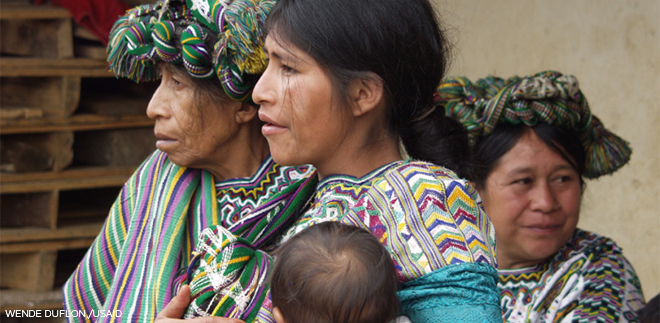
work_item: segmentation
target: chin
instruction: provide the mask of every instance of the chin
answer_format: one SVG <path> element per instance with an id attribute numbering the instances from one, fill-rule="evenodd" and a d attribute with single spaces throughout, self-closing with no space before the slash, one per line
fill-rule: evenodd
<path id="1" fill-rule="evenodd" d="M 537 242 L 536 247 L 528 251 L 528 252 L 532 257 L 541 261 L 544 261 L 549 258 L 554 256 L 558 251 L 562 249 L 566 242 L 558 241 L 556 240 L 551 242 L 547 240 L 545 243 L 541 243 Z"/>
<path id="2" fill-rule="evenodd" d="M 295 155 L 285 151 L 271 148 L 271 156 L 276 163 L 283 166 L 295 166 L 305 164 L 307 164 L 303 162 L 301 163 Z"/>

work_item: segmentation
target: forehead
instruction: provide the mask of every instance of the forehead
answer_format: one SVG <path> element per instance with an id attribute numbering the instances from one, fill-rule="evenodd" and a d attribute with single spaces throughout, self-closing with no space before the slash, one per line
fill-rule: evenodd
<path id="1" fill-rule="evenodd" d="M 568 161 L 560 154 L 550 147 L 535 134 L 534 131 L 529 131 L 522 135 L 513 147 L 501 157 L 494 171 L 512 172 L 525 170 L 546 171 L 551 171 L 559 168 L 572 167 Z"/>

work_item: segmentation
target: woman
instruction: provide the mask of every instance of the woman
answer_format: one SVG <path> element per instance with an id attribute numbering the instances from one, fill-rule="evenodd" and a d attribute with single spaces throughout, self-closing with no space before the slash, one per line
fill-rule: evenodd
<path id="1" fill-rule="evenodd" d="M 473 163 L 475 168 L 470 179 L 483 198 L 484 207 L 496 228 L 502 312 L 508 322 L 637 322 L 636 310 L 643 306 L 644 301 L 637 276 L 617 245 L 610 239 L 576 228 L 579 218 L 581 197 L 584 190 L 583 178 L 594 178 L 614 172 L 629 160 L 631 151 L 627 143 L 607 130 L 591 112 L 574 76 L 549 71 L 523 78 L 513 77 L 507 80 L 491 76 L 473 83 L 464 77 L 448 78 L 438 89 L 440 102 L 449 115 L 461 121 L 469 131 L 474 148 Z"/>
<path id="2" fill-rule="evenodd" d="M 259 116 L 264 123 L 262 131 L 269 143 L 273 160 L 282 165 L 314 164 L 319 180 L 311 205 L 283 237 L 283 241 L 310 225 L 328 221 L 341 221 L 367 228 L 378 237 L 392 255 L 403 290 L 399 293 L 404 313 L 414 322 L 500 322 L 499 295 L 496 286 L 493 233 L 489 220 L 479 207 L 480 199 L 471 186 L 449 169 L 462 173 L 461 161 L 468 153 L 466 133 L 458 123 L 444 116 L 444 111 L 433 109 L 433 94 L 445 71 L 447 46 L 428 0 L 280 0 L 273 8 L 266 23 L 267 35 L 265 45 L 269 64 L 253 91 L 253 100 L 260 105 Z M 256 321 L 273 322 L 270 303 L 266 300 Z M 402 159 L 399 142 L 415 160 Z M 217 252 L 217 246 L 202 244 L 202 250 Z"/>
<path id="3" fill-rule="evenodd" d="M 460 161 L 468 157 L 467 135 L 460 124 L 444 116 L 444 110 L 434 109 L 433 94 L 445 71 L 447 46 L 428 0 L 280 0 L 273 8 L 266 23 L 267 36 L 265 43 L 269 64 L 254 90 L 253 98 L 260 106 L 259 117 L 265 124 L 262 128 L 276 162 L 283 165 L 314 164 L 319 181 L 310 206 L 280 240 L 285 241 L 305 228 L 321 222 L 340 221 L 368 229 L 383 243 L 392 256 L 402 288 L 399 294 L 403 313 L 414 322 L 501 322 L 494 254 L 494 229 L 480 207 L 480 199 L 475 190 L 457 175 L 466 171 Z M 229 264 L 235 250 L 252 250 L 221 227 L 206 231 L 197 248 L 200 265 L 192 264 L 188 274 L 194 300 L 206 280 L 212 283 L 214 291 L 235 271 Z M 242 258 L 252 270 L 242 272 L 238 288 L 231 287 L 216 294 L 200 292 L 209 302 L 194 303 L 187 312 L 214 314 L 216 308 L 226 307 L 240 315 L 250 312 L 256 301 L 242 291 L 262 288 L 264 255 L 259 251 Z M 170 322 L 183 314 L 189 300 L 188 287 L 184 288 L 161 313 L 159 322 Z M 270 300 L 266 299 L 254 322 L 273 322 Z M 401 158 L 400 143 L 415 160 Z"/>
<path id="4" fill-rule="evenodd" d="M 65 308 L 70 311 L 83 310 L 87 317 L 73 316 L 71 321 L 136 322 L 151 322 L 172 297 L 183 270 L 188 267 L 192 252 L 203 228 L 215 225 L 230 227 L 241 220 L 257 206 L 272 198 L 287 200 L 291 188 L 311 174 L 311 167 L 280 167 L 270 158 L 266 140 L 260 133 L 261 123 L 257 117 L 257 108 L 251 100 L 250 95 L 254 79 L 265 69 L 262 28 L 265 17 L 272 6 L 272 1 L 238 0 L 231 3 L 212 6 L 202 1 L 163 1 L 129 10 L 114 26 L 108 48 L 110 67 L 117 75 L 137 81 L 149 81 L 160 78 L 160 85 L 149 103 L 147 115 L 154 120 L 158 149 L 145 161 L 123 187 L 100 234 L 64 288 Z M 284 213 L 289 208 L 283 207 L 277 210 Z M 112 316 L 99 315 L 111 311 Z"/>

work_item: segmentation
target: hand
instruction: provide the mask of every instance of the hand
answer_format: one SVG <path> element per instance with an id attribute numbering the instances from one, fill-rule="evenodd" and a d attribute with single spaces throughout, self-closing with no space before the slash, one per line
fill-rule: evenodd
<path id="1" fill-rule="evenodd" d="M 155 322 L 160 323 L 166 323 L 183 322 L 186 320 L 180 319 L 185 311 L 191 300 L 189 285 L 183 285 L 177 294 L 157 316 Z M 206 323 L 246 323 L 240 320 L 231 318 L 214 317 L 210 316 L 211 317 L 202 317 L 189 320 L 189 322 Z"/>

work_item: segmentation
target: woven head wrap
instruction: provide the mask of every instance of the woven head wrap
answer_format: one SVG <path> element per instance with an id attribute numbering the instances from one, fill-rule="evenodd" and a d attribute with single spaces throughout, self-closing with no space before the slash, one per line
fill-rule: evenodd
<path id="1" fill-rule="evenodd" d="M 243 101 L 250 99 L 253 86 L 246 79 L 246 74 L 262 74 L 267 65 L 264 49 L 263 24 L 276 0 L 161 0 L 153 4 L 139 6 L 130 10 L 116 21 L 111 31 L 107 50 L 109 67 L 118 77 L 125 77 L 138 82 L 152 81 L 160 77 L 155 66 L 158 61 L 184 65 L 190 75 L 197 78 L 205 78 L 218 77 L 226 93 L 234 100 Z"/>
<path id="2" fill-rule="evenodd" d="M 596 116 L 592 115 L 586 99 L 580 90 L 577 79 L 571 75 L 564 75 L 555 71 L 547 71 L 523 78 L 515 76 L 506 80 L 492 76 L 473 82 L 464 77 L 453 77 L 446 80 L 439 86 L 436 97 L 439 105 L 445 106 L 447 115 L 460 121 L 468 129 L 471 144 L 475 143 L 477 137 L 490 135 L 498 124 L 524 124 L 531 127 L 539 123 L 546 123 L 576 130 L 586 154 L 585 178 L 595 178 L 612 173 L 627 163 L 632 152 L 626 141 L 607 130 Z"/>
<path id="3" fill-rule="evenodd" d="M 193 300 L 183 318 L 214 315 L 241 319 L 247 322 L 253 322 L 267 294 L 269 285 L 267 281 L 271 260 L 268 254 L 254 247 L 245 239 L 237 236 L 221 226 L 203 229 L 197 248 L 198 254 L 194 257 L 187 276 L 187 280 L 190 284 Z"/>

